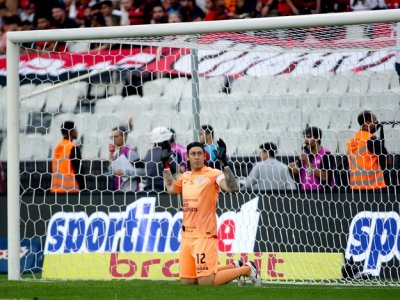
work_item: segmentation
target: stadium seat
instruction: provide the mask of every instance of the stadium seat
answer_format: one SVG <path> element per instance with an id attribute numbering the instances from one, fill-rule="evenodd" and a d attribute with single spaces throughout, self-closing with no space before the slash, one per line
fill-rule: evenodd
<path id="1" fill-rule="evenodd" d="M 269 90 L 271 86 L 271 84 L 274 80 L 275 79 L 274 76 L 261 76 L 263 77 L 254 78 L 250 87 L 250 93 L 256 93 L 260 95 L 267 95 L 269 94 Z"/>
<path id="2" fill-rule="evenodd" d="M 360 104 L 362 99 L 362 95 L 351 93 L 347 93 L 349 94 L 342 95 L 341 98 L 341 103 L 340 108 L 343 109 L 351 111 L 359 111 L 360 109 Z"/>
<path id="3" fill-rule="evenodd" d="M 337 153 L 338 151 L 338 131 L 332 130 L 325 130 L 322 134 L 321 144 L 324 148 L 325 147 L 331 151 L 331 153 Z"/>
<path id="4" fill-rule="evenodd" d="M 321 95 L 320 98 L 319 103 L 320 101 L 320 108 L 323 109 L 329 110 L 332 109 L 338 109 L 341 103 L 341 96 L 337 95 L 327 94 L 325 95 Z"/>
<path id="5" fill-rule="evenodd" d="M 159 79 L 147 81 L 143 83 L 143 96 L 154 96 L 159 97 L 164 94 L 165 88 L 168 84 L 169 84 L 170 80 L 169 78 L 159 78 Z"/>
<path id="6" fill-rule="evenodd" d="M 276 77 L 271 81 L 269 90 L 269 94 L 272 95 L 286 95 L 288 91 L 289 85 L 292 78 L 291 76 L 287 75 L 281 75 L 277 77 Z"/>
<path id="7" fill-rule="evenodd" d="M 95 113 L 97 114 L 101 114 L 112 113 L 118 110 L 117 108 L 122 104 L 122 96 L 112 96 L 104 99 L 100 99 L 96 100 L 95 105 Z"/>
<path id="8" fill-rule="evenodd" d="M 185 85 L 189 82 L 187 78 L 183 77 L 179 78 L 172 79 L 166 86 L 162 97 L 169 100 L 178 102 L 181 99 L 183 91 Z"/>
<path id="9" fill-rule="evenodd" d="M 327 129 L 329 125 L 329 121 L 330 111 L 321 108 L 316 110 L 310 114 L 309 125 L 318 127 L 323 131 Z"/>
<path id="10" fill-rule="evenodd" d="M 171 121 L 173 117 L 169 114 L 162 113 L 158 113 L 157 115 L 152 116 L 149 120 L 151 123 L 151 129 L 153 129 L 160 126 L 168 128 L 171 127 Z M 135 127 L 134 128 L 135 130 Z"/>
<path id="11" fill-rule="evenodd" d="M 125 125 L 127 124 L 122 124 L 122 118 L 118 116 L 115 114 L 112 115 L 108 114 L 93 114 L 92 116 L 96 119 L 97 123 L 97 127 L 96 125 L 98 135 L 102 135 L 108 136 L 113 128 L 118 126 Z M 91 131 L 90 134 L 92 133 Z"/>
<path id="12" fill-rule="evenodd" d="M 251 76 L 243 76 L 233 80 L 233 82 L 231 84 L 231 94 L 242 93 L 249 93 L 251 89 L 252 82 L 253 82 L 255 78 Z"/>
<path id="13" fill-rule="evenodd" d="M 323 76 L 313 76 L 309 78 L 308 87 L 308 94 L 315 95 L 324 95 L 328 90 L 329 83 L 329 79 L 327 77 Z"/>
<path id="14" fill-rule="evenodd" d="M 373 111 L 377 117 L 378 121 L 381 122 L 394 122 L 396 118 L 396 114 L 397 116 L 399 114 L 399 110 L 395 111 L 393 109 L 387 108 L 383 108 L 377 108 Z M 399 137 L 400 139 L 400 136 Z"/>
<path id="15" fill-rule="evenodd" d="M 290 83 L 288 86 L 288 93 L 297 96 L 301 96 L 307 93 L 308 89 L 309 82 L 310 78 L 309 76 L 301 75 L 303 76 L 298 75 L 300 76 L 294 76 L 290 79 Z"/>
<path id="16" fill-rule="evenodd" d="M 399 75 L 395 72 L 394 71 L 391 75 L 389 85 L 390 92 L 391 91 L 398 93 L 400 92 L 400 88 Z"/>
<path id="17" fill-rule="evenodd" d="M 97 128 L 98 124 L 97 119 L 94 114 L 89 113 L 85 112 L 87 113 L 82 113 L 74 115 L 72 115 L 74 122 L 75 120 L 75 125 L 78 131 L 78 134 L 79 138 L 84 134 L 93 134 L 97 133 Z"/>
<path id="18" fill-rule="evenodd" d="M 280 136 L 279 141 L 278 148 L 278 152 L 282 155 L 298 155 L 301 154 L 304 137 L 303 139 L 302 131 L 296 130 L 295 131 L 289 130 Z"/>
<path id="19" fill-rule="evenodd" d="M 82 154 L 82 159 L 89 160 L 95 160 L 99 159 L 99 155 L 100 147 L 101 147 L 98 143 L 94 144 L 84 143 L 86 144 L 82 144 L 81 148 Z"/>
<path id="20" fill-rule="evenodd" d="M 299 108 L 306 111 L 309 110 L 313 110 L 318 108 L 320 103 L 320 99 L 319 95 L 310 94 L 306 94 L 299 98 Z"/>
<path id="21" fill-rule="evenodd" d="M 331 109 L 330 112 L 330 129 L 336 131 L 350 128 L 352 119 L 352 112 L 348 110 L 336 108 L 337 109 Z"/>
<path id="22" fill-rule="evenodd" d="M 337 131 L 338 149 L 339 153 L 344 154 L 346 154 L 347 150 L 347 141 L 354 136 L 354 135 L 356 131 L 354 130 L 348 129 L 344 129 L 346 130 L 339 130 Z"/>
<path id="23" fill-rule="evenodd" d="M 193 127 L 193 118 L 192 114 L 179 113 L 174 115 L 171 119 L 170 125 L 176 132 L 177 135 L 181 132 L 186 132 L 187 130 L 191 130 Z"/>
<path id="24" fill-rule="evenodd" d="M 348 90 L 349 84 L 349 77 L 345 75 L 342 75 L 338 74 L 333 76 L 329 79 L 329 84 L 328 91 L 326 91 L 330 94 L 341 95 L 345 94 Z"/>
<path id="25" fill-rule="evenodd" d="M 362 95 L 367 93 L 369 89 L 370 76 L 363 74 L 356 74 L 356 75 L 349 77 L 349 87 L 348 92 L 351 93 L 358 93 Z"/>
<path id="26" fill-rule="evenodd" d="M 392 74 L 387 73 L 377 72 L 371 76 L 369 80 L 369 92 L 372 93 L 377 93 L 387 91 L 389 90 L 391 75 Z"/>
<path id="27" fill-rule="evenodd" d="M 209 78 L 201 77 L 199 79 L 200 93 L 203 95 L 212 95 L 220 93 L 223 89 L 225 80 L 225 78 L 221 76 L 217 76 L 215 77 L 207 77 Z M 192 98 L 191 82 L 190 84 L 190 93 L 188 93 Z"/>
<path id="28" fill-rule="evenodd" d="M 103 98 L 107 96 L 106 89 L 107 89 L 107 85 L 102 83 L 91 83 L 89 86 L 89 91 L 90 89 L 89 96 L 93 99 L 98 99 Z"/>
<path id="29" fill-rule="evenodd" d="M 385 144 L 389 153 L 393 153 L 400 154 L 400 129 L 399 125 L 397 125 L 393 127 L 391 126 L 386 126 L 384 127 L 385 137 Z"/>

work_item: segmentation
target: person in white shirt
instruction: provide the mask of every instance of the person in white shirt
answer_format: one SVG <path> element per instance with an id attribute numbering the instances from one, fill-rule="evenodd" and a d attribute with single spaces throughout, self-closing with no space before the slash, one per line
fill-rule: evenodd
<path id="1" fill-rule="evenodd" d="M 128 135 L 128 130 L 123 126 L 112 128 L 112 138 L 113 142 L 109 145 L 109 171 L 114 177 L 114 190 L 119 191 L 140 191 L 140 176 L 144 175 L 145 173 L 136 148 L 126 144 Z"/>
<path id="2" fill-rule="evenodd" d="M 260 152 L 260 157 L 261 161 L 255 164 L 247 178 L 244 179 L 240 186 L 241 190 L 245 190 L 251 187 L 256 190 L 292 190 L 297 188 L 295 183 L 291 177 L 288 170 L 288 166 L 276 159 L 275 156 L 277 152 L 277 147 L 274 143 L 268 142 L 259 146 Z"/>

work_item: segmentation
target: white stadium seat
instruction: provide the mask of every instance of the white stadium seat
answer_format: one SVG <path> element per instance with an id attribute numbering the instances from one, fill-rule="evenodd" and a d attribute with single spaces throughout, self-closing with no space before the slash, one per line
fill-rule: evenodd
<path id="1" fill-rule="evenodd" d="M 328 91 L 326 91 L 330 94 L 342 95 L 346 93 L 347 93 L 349 85 L 349 77 L 345 75 L 342 75 L 338 74 L 333 76 L 329 79 L 329 84 Z"/>

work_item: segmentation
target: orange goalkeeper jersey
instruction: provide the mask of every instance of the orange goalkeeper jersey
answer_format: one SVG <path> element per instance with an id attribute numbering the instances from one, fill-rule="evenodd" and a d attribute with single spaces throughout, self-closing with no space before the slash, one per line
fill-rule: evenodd
<path id="1" fill-rule="evenodd" d="M 174 183 L 174 188 L 177 193 L 182 194 L 183 217 L 182 232 L 182 236 L 189 238 L 212 237 L 217 237 L 217 231 L 216 206 L 220 189 L 219 184 L 224 177 L 223 173 L 221 171 L 207 167 L 203 167 L 200 171 L 194 172 L 184 172 Z"/>

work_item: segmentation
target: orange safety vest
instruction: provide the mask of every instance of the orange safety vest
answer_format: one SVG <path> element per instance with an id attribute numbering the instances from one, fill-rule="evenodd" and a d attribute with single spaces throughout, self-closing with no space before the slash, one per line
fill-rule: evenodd
<path id="1" fill-rule="evenodd" d="M 384 176 L 378 162 L 378 156 L 368 151 L 367 146 L 367 141 L 374 136 L 370 133 L 365 131 L 358 131 L 353 138 L 350 139 L 347 143 L 347 154 L 349 159 L 350 173 L 350 183 L 351 189 L 363 190 L 378 189 L 386 187 L 384 180 Z"/>
<path id="2" fill-rule="evenodd" d="M 79 192 L 79 187 L 76 181 L 75 176 L 74 170 L 71 162 L 70 157 L 72 150 L 77 144 L 70 141 L 64 138 L 54 149 L 52 164 L 52 169 L 51 192 L 63 193 L 70 192 Z"/>

